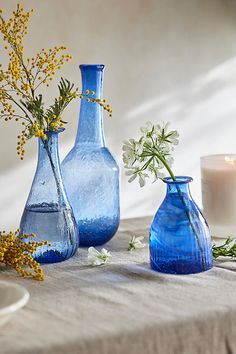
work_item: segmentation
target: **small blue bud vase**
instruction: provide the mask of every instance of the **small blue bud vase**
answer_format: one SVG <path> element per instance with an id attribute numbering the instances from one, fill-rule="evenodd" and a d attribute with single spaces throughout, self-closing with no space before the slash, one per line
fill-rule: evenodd
<path id="1" fill-rule="evenodd" d="M 119 168 L 113 156 L 105 145 L 104 131 L 103 126 L 103 109 L 98 103 L 86 102 L 86 99 L 82 99 L 81 103 L 78 129 L 75 144 L 62 163 L 62 171 L 65 184 L 69 199 L 73 209 L 80 234 L 80 246 L 95 246 L 104 244 L 111 239 L 118 229 L 120 218 L 119 185 Z M 103 75 L 104 65 L 80 65 L 82 80 L 82 93 L 85 95 L 87 90 L 95 92 L 93 99 L 102 99 L 102 95 Z"/>
<path id="2" fill-rule="evenodd" d="M 188 184 L 192 181 L 192 177 L 182 176 L 177 176 L 175 181 L 170 177 L 163 179 L 167 186 L 167 192 L 164 200 L 158 210 L 151 225 L 150 232 L 150 263 L 152 269 L 163 273 L 178 274 L 188 274 L 202 272 L 211 269 L 213 265 L 213 260 L 210 235 L 207 223 L 198 207 L 191 196 Z"/>
<path id="3" fill-rule="evenodd" d="M 68 200 L 63 184 L 59 159 L 58 152 L 58 133 L 64 129 L 57 132 L 47 132 L 47 140 L 39 138 L 38 162 L 36 171 L 32 186 L 25 206 L 20 225 L 20 235 L 35 233 L 35 238 L 26 239 L 26 241 L 48 241 L 49 245 L 40 246 L 34 254 L 34 259 L 41 263 L 51 263 L 63 261 L 73 256 L 78 248 L 79 240 L 79 235 L 73 212 Z"/>

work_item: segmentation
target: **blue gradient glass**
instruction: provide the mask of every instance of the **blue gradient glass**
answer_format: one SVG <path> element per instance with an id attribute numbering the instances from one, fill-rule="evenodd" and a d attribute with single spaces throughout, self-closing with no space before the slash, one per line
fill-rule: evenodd
<path id="1" fill-rule="evenodd" d="M 79 241 L 79 235 L 73 212 L 66 195 L 62 180 L 58 154 L 58 132 L 49 132 L 45 141 L 39 138 L 39 143 L 38 162 L 36 172 L 26 205 L 23 214 L 20 225 L 21 235 L 25 233 L 28 234 L 35 233 L 36 237 L 32 239 L 27 239 L 27 241 L 49 241 L 50 245 L 46 245 L 39 248 L 34 254 L 34 258 L 41 263 L 51 263 L 63 261 L 74 255 L 78 247 Z"/>
<path id="2" fill-rule="evenodd" d="M 62 163 L 62 171 L 68 196 L 73 209 L 80 234 L 80 246 L 94 246 L 103 244 L 110 240 L 116 232 L 119 225 L 120 216 L 119 193 L 119 169 L 115 160 L 105 145 L 103 126 L 103 109 L 98 103 L 86 102 L 86 100 L 82 99 L 80 111 L 78 130 L 75 144 Z M 94 98 L 102 98 L 102 93 L 103 73 L 104 65 L 80 65 L 82 77 L 82 92 L 84 95 L 87 89 L 95 92 Z"/>
<path id="3" fill-rule="evenodd" d="M 164 178 L 164 181 L 167 185 L 167 192 L 165 198 L 157 212 L 151 225 L 150 232 L 150 258 L 151 268 L 159 272 L 177 274 L 188 274 L 201 272 L 210 269 L 213 265 L 211 242 L 208 226 L 201 212 L 192 198 L 190 193 L 188 184 L 192 181 L 192 177 L 181 176 L 177 176 L 175 182 L 170 178 Z"/>

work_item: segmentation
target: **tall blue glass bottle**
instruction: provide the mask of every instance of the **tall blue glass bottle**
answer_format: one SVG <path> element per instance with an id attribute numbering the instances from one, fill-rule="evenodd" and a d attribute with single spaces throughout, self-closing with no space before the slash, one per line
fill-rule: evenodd
<path id="1" fill-rule="evenodd" d="M 213 264 L 211 244 L 211 240 L 208 226 L 201 212 L 192 198 L 190 193 L 188 184 L 192 181 L 192 177 L 181 176 L 177 176 L 175 181 L 170 178 L 164 178 L 164 181 L 167 185 L 167 192 L 164 200 L 157 212 L 152 223 L 150 231 L 150 258 L 151 268 L 164 273 L 183 274 L 197 273 L 210 269 Z"/>
<path id="2" fill-rule="evenodd" d="M 110 240 L 117 230 L 120 218 L 119 191 L 119 169 L 116 162 L 110 152 L 105 145 L 103 125 L 103 112 L 102 108 L 99 104 L 88 102 L 82 98 L 78 129 L 75 144 L 62 163 L 62 171 L 68 196 L 74 212 L 76 220 L 80 233 L 80 246 L 94 246 L 103 244 Z M 95 92 L 94 98 L 102 98 L 102 90 L 104 65 L 80 65 L 82 77 L 82 93 L 85 94 L 87 89 Z"/>
<path id="3" fill-rule="evenodd" d="M 22 217 L 20 225 L 21 235 L 34 233 L 36 237 L 32 239 L 28 239 L 28 241 L 49 241 L 50 245 L 46 245 L 39 248 L 34 254 L 34 258 L 41 263 L 51 263 L 63 261 L 74 255 L 78 247 L 79 241 L 79 235 L 73 212 L 66 195 L 62 179 L 58 153 L 58 132 L 48 132 L 46 141 L 39 137 L 38 163 L 34 179 Z"/>

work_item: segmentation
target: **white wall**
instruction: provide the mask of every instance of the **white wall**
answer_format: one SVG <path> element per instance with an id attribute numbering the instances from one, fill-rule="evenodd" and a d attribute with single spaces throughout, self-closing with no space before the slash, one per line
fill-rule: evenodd
<path id="1" fill-rule="evenodd" d="M 236 5 L 234 0 L 61 0 L 24 0 L 23 5 L 35 8 L 27 41 L 28 53 L 32 54 L 40 48 L 58 44 L 67 44 L 75 59 L 64 68 L 63 75 L 80 85 L 80 75 L 78 65 L 82 63 L 106 63 L 104 96 L 112 103 L 114 114 L 112 119 L 105 118 L 107 144 L 121 163 L 121 141 L 137 134 L 139 126 L 149 119 L 157 122 L 172 121 L 172 127 L 180 130 L 181 142 L 176 151 L 176 159 L 174 169 L 177 174 L 185 174 L 193 176 L 192 193 L 196 200 L 201 204 L 200 185 L 199 156 L 211 153 L 236 152 Z M 36 141 L 32 140 L 28 145 L 26 157 L 23 162 L 17 159 L 15 149 L 17 130 L 16 123 L 0 122 L 0 229 L 8 229 L 17 226 L 30 188 L 36 162 Z M 122 208 L 122 217 L 128 217 L 153 214 L 162 199 L 164 188 L 160 182 L 140 190 L 137 184 L 128 184 L 122 172 L 121 204 Z M 61 140 L 61 156 L 63 157 L 72 145 L 76 132 L 79 107 L 79 102 L 75 102 L 65 113 L 64 118 L 70 122 L 67 130 Z M 16 4 L 16 0 L 0 0 L 0 6 L 8 10 Z M 46 92 L 47 97 L 55 96 L 56 84 Z M 0 50 L 0 57 L 2 62 L 4 52 Z"/>

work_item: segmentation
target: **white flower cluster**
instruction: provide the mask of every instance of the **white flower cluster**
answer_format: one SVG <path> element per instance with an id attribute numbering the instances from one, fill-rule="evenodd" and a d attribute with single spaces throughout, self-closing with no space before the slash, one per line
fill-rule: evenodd
<path id="1" fill-rule="evenodd" d="M 177 131 L 168 131 L 169 123 L 161 125 L 155 125 L 148 121 L 145 126 L 140 129 L 142 134 L 139 140 L 131 139 L 123 143 L 123 158 L 124 166 L 127 170 L 126 175 L 130 177 L 128 181 L 131 182 L 137 178 L 141 187 L 145 186 L 145 181 L 150 175 L 154 175 L 154 181 L 165 176 L 162 171 L 164 167 L 168 169 L 172 164 L 173 160 L 171 154 L 174 148 L 174 146 L 178 144 L 179 135 Z"/>

